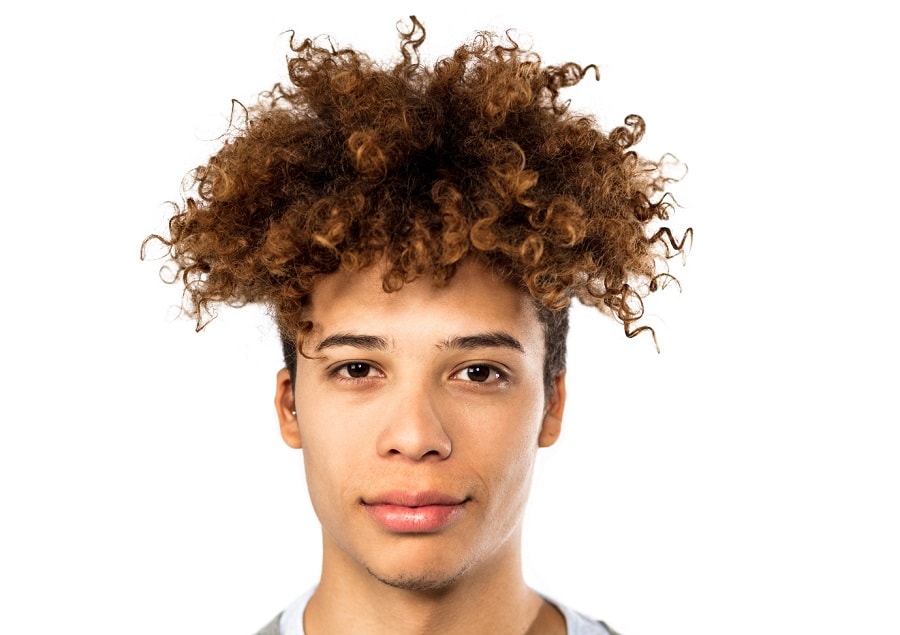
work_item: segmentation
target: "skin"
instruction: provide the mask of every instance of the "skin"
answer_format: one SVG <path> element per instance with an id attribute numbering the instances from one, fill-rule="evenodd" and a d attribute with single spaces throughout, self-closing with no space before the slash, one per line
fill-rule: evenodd
<path id="1" fill-rule="evenodd" d="M 427 279 L 416 280 L 394 293 L 383 292 L 379 266 L 354 274 L 338 273 L 325 277 L 314 289 L 305 311 L 313 326 L 298 362 L 296 387 L 285 368 L 278 373 L 275 402 L 284 441 L 292 448 L 302 448 L 309 492 L 323 529 L 323 564 L 321 580 L 303 616 L 306 633 L 492 633 L 518 635 L 528 632 L 565 633 L 564 619 L 525 584 L 521 570 L 521 530 L 537 449 L 553 444 L 559 435 L 565 399 L 564 375 L 557 376 L 549 395 L 543 387 L 543 331 L 531 298 L 497 277 L 475 260 L 464 263 L 446 287 L 438 289 Z M 460 502 L 450 522 L 427 532 L 398 532 L 384 527 L 372 517 L 373 504 L 388 493 L 435 492 Z"/>

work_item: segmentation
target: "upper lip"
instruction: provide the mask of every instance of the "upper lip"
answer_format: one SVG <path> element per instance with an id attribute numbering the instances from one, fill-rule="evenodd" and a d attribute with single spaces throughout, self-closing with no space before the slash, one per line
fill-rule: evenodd
<path id="1" fill-rule="evenodd" d="M 368 505 L 392 505 L 412 508 L 433 505 L 458 505 L 464 503 L 468 498 L 436 491 L 409 492 L 405 491 L 388 491 L 368 497 L 363 497 L 362 503 Z"/>

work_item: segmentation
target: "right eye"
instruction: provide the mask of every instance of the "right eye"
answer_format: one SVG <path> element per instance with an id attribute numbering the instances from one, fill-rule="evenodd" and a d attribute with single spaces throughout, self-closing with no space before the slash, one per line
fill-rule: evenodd
<path id="1" fill-rule="evenodd" d="M 359 379 L 369 377 L 374 370 L 373 365 L 363 362 L 349 362 L 335 369 L 335 373 L 338 377 L 353 379 Z"/>

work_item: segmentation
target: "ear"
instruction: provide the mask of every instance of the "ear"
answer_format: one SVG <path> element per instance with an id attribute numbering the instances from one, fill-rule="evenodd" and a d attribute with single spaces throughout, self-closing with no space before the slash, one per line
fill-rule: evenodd
<path id="1" fill-rule="evenodd" d="M 291 448 L 298 449 L 302 447 L 301 437 L 297 415 L 293 387 L 289 372 L 286 368 L 278 371 L 275 398 L 275 405 L 280 427 L 281 435 L 285 443 Z"/>
<path id="2" fill-rule="evenodd" d="M 565 383 L 565 371 L 554 377 L 552 388 L 548 395 L 545 412 L 538 440 L 540 447 L 548 447 L 554 444 L 559 438 L 566 396 Z"/>

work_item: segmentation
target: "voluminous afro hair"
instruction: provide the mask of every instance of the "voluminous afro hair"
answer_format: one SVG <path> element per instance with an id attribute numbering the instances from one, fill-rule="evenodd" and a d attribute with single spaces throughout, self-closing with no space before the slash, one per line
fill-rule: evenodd
<path id="1" fill-rule="evenodd" d="M 383 260 L 386 264 L 383 286 L 389 292 L 418 277 L 429 275 L 438 286 L 447 282 L 463 259 L 473 256 L 530 294 L 544 311 L 564 312 L 572 297 L 617 316 L 630 337 L 648 327 L 634 328 L 643 311 L 642 298 L 671 276 L 657 271 L 664 259 L 681 252 L 684 242 L 660 225 L 673 207 L 663 192 L 667 181 L 663 163 L 646 160 L 631 150 L 644 133 L 644 120 L 634 114 L 606 135 L 591 117 L 572 114 L 559 94 L 597 68 L 570 63 L 552 67 L 508 37 L 483 32 L 429 68 L 419 62 L 418 50 L 426 33 L 414 16 L 409 32 L 401 31 L 401 58 L 392 68 L 380 65 L 356 50 L 334 47 L 331 41 L 291 39 L 290 82 L 276 84 L 237 120 L 221 150 L 193 172 L 190 195 L 169 221 L 170 237 L 150 236 L 164 243 L 186 290 L 186 309 L 202 329 L 215 304 L 264 303 L 270 307 L 286 340 L 295 341 L 305 331 L 300 309 L 319 278 L 340 269 L 353 272 Z"/>

